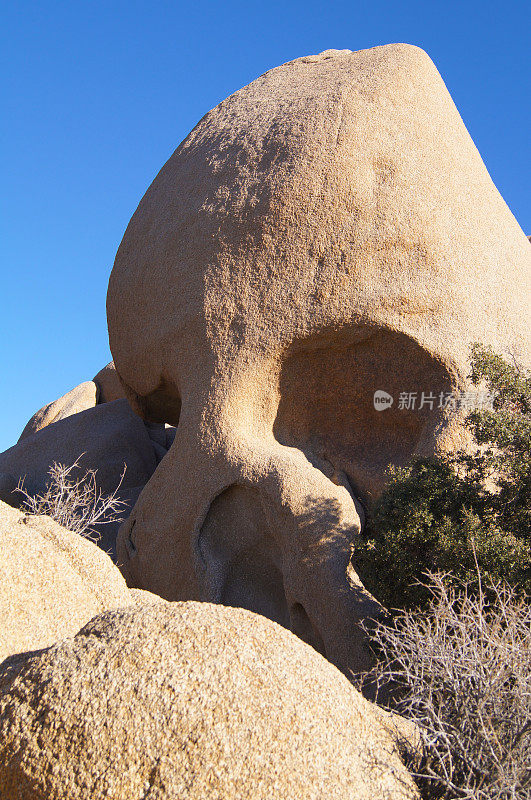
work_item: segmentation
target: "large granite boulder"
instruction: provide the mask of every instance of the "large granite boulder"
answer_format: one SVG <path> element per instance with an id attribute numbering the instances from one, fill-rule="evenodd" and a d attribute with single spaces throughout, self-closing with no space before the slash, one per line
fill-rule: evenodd
<path id="1" fill-rule="evenodd" d="M 34 656 L 15 659 L 0 672 L 0 800 L 130 800 L 137 798 L 159 800 L 403 800 L 419 797 L 399 756 L 393 719 L 367 702 L 331 664 L 285 629 L 248 611 L 190 602 L 157 604 L 102 614 L 83 628 L 77 636 Z"/>
<path id="2" fill-rule="evenodd" d="M 46 648 L 60 640 L 73 635 L 92 618 L 104 611 L 133 604 L 136 600 L 132 598 L 121 574 L 104 552 L 90 541 L 61 527 L 50 518 L 28 516 L 0 501 L 0 662 L 14 654 Z"/>
<path id="3" fill-rule="evenodd" d="M 358 621 L 377 612 L 377 604 L 363 588 L 351 560 L 352 546 L 363 524 L 364 510 L 383 489 L 387 467 L 463 444 L 462 409 L 451 400 L 468 388 L 470 346 L 475 340 L 513 353 L 529 364 L 531 248 L 493 183 L 433 62 L 419 47 L 395 44 L 357 52 L 333 51 L 298 59 L 269 71 L 207 113 L 169 159 L 146 192 L 128 226 L 114 262 L 107 299 L 111 353 L 129 401 L 146 419 L 178 425 L 175 444 L 150 480 L 119 534 L 118 550 L 131 584 L 171 599 L 200 599 L 247 607 L 292 628 L 347 672 L 367 663 Z"/>

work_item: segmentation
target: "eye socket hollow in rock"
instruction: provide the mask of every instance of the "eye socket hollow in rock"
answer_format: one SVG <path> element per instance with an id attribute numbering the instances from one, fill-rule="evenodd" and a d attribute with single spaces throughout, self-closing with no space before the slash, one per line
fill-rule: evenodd
<path id="1" fill-rule="evenodd" d="M 181 410 L 181 399 L 180 394 L 175 385 L 170 381 L 162 377 L 156 389 L 143 396 L 136 393 L 129 387 L 125 386 L 127 397 L 132 407 L 144 420 L 154 422 L 163 423 L 167 423 L 175 427 L 178 427 Z"/>
<path id="2" fill-rule="evenodd" d="M 402 466 L 417 452 L 427 455 L 434 447 L 443 412 L 438 406 L 439 395 L 452 392 L 452 380 L 449 370 L 438 358 L 405 334 L 375 327 L 361 338 L 355 327 L 326 331 L 294 343 L 285 355 L 280 372 L 279 387 L 280 400 L 273 428 L 274 437 L 282 444 L 300 449 L 312 463 L 334 481 L 334 476 L 344 473 L 358 498 L 366 505 L 382 490 L 388 465 Z M 386 410 L 376 410 L 374 396 L 378 389 L 387 392 L 394 400 Z M 403 393 L 416 396 L 415 408 L 401 407 L 400 397 Z M 436 399 L 420 407 L 422 395 Z"/>

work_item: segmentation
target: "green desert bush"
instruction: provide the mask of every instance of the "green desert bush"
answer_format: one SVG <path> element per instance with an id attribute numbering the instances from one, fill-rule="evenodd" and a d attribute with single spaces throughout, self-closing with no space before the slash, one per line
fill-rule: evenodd
<path id="1" fill-rule="evenodd" d="M 389 484 L 370 515 L 367 528 L 354 550 L 353 559 L 357 570 L 365 584 L 387 608 L 410 608 L 427 603 L 430 595 L 420 578 L 427 570 L 448 572 L 451 579 L 468 582 L 473 586 L 478 574 L 485 580 L 503 580 L 531 597 L 531 376 L 514 363 L 510 363 L 489 349 L 476 344 L 472 351 L 472 382 L 477 386 L 486 386 L 493 399 L 492 408 L 474 410 L 465 421 L 478 446 L 474 453 L 462 451 L 428 460 L 417 460 L 406 467 L 389 471 Z"/>
<path id="2" fill-rule="evenodd" d="M 419 751 L 407 762 L 424 800 L 525 800 L 531 798 L 531 608 L 513 589 L 503 584 L 489 584 L 484 592 L 481 577 L 471 592 L 469 586 L 448 581 L 443 574 L 430 574 L 423 586 L 430 597 L 423 611 L 402 611 L 386 622 L 373 623 L 370 628 L 376 664 L 371 671 L 357 677 L 358 686 L 376 685 L 386 699 L 385 706 L 415 722 L 420 732 Z"/>
<path id="3" fill-rule="evenodd" d="M 81 470 L 79 462 L 83 454 L 70 466 L 54 462 L 49 469 L 45 491 L 39 494 L 31 494 L 24 486 L 24 481 L 20 481 L 17 491 L 22 493 L 25 498 L 20 507 L 22 511 L 34 515 L 45 515 L 52 518 L 65 528 L 93 541 L 98 541 L 101 535 L 99 529 L 102 525 L 123 520 L 125 502 L 119 499 L 118 494 L 125 472 L 125 467 L 118 485 L 111 495 L 103 494 L 97 483 L 97 470 Z"/>

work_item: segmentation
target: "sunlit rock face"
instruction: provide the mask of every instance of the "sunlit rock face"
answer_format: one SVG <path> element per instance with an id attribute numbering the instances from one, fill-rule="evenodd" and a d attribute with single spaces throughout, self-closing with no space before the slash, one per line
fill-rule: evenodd
<path id="1" fill-rule="evenodd" d="M 350 561 L 352 545 L 363 523 L 363 509 L 383 488 L 386 468 L 462 442 L 459 413 L 439 400 L 467 388 L 469 346 L 476 340 L 526 359 L 528 351 L 530 245 L 491 180 L 435 66 L 421 49 L 400 43 L 361 52 L 333 51 L 299 59 L 269 71 L 207 113 L 160 171 L 131 220 L 117 254 L 108 291 L 109 335 L 115 366 L 131 404 L 146 419 L 178 425 L 174 444 L 148 483 L 119 534 L 119 555 L 130 583 L 171 599 L 201 599 L 247 607 L 290 627 L 347 672 L 367 663 L 358 621 L 377 612 L 377 603 L 363 588 Z M 404 392 L 426 400 L 413 408 L 398 402 Z M 384 409 L 375 404 L 376 391 L 394 398 Z"/>
<path id="2" fill-rule="evenodd" d="M 367 702 L 332 665 L 288 631 L 265 618 L 244 610 L 202 603 L 153 603 L 138 608 L 127 608 L 98 615 L 75 636 L 39 653 L 20 655 L 10 666 L 0 666 L 0 799 L 5 800 L 46 800 L 66 797 L 70 800 L 130 800 L 144 797 L 159 800 L 323 800 L 419 800 L 419 794 L 399 755 L 405 740 L 416 741 L 412 724 Z"/>

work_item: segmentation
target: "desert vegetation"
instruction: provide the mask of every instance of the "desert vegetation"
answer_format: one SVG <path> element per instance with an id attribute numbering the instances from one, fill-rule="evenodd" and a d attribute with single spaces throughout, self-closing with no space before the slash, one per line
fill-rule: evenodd
<path id="1" fill-rule="evenodd" d="M 119 499 L 118 493 L 125 474 L 125 464 L 119 484 L 111 494 L 103 493 L 97 482 L 97 469 L 83 470 L 80 465 L 82 454 L 72 465 L 65 465 L 54 462 L 48 472 L 45 492 L 33 494 L 26 489 L 22 479 L 16 490 L 25 496 L 20 508 L 28 514 L 49 516 L 65 528 L 93 541 L 97 542 L 101 535 L 101 526 L 109 523 L 121 521 L 124 515 L 125 502 Z"/>
<path id="2" fill-rule="evenodd" d="M 379 622 L 370 630 L 376 658 L 374 669 L 366 675 L 386 698 L 387 707 L 414 721 L 420 730 L 420 751 L 410 758 L 409 767 L 425 800 L 468 798 L 475 800 L 521 800 L 531 797 L 531 608 L 507 585 L 490 583 L 485 592 L 480 576 L 472 588 L 464 584 L 457 586 L 441 574 L 430 574 L 423 586 L 429 597 L 423 612 L 399 611 L 390 623 Z"/>
<path id="3" fill-rule="evenodd" d="M 447 580 L 466 581 L 472 590 L 479 576 L 486 582 L 503 580 L 528 597 L 531 593 L 531 390 L 531 377 L 516 363 L 511 363 L 490 349 L 475 345 L 472 351 L 472 380 L 475 386 L 484 386 L 493 397 L 492 408 L 474 410 L 468 415 L 466 423 L 478 446 L 475 452 L 460 451 L 430 460 L 415 460 L 406 468 L 391 470 L 388 487 L 377 503 L 362 541 L 355 548 L 355 565 L 365 584 L 387 608 L 413 608 L 426 604 L 431 597 L 422 576 L 427 571 L 447 573 Z"/>
<path id="4" fill-rule="evenodd" d="M 389 708 L 413 720 L 420 728 L 421 748 L 409 765 L 424 798 L 499 800 L 531 798 L 531 537 L 530 514 L 531 478 L 531 376 L 489 349 L 476 345 L 472 353 L 472 381 L 476 386 L 486 385 L 494 398 L 492 408 L 472 411 L 466 422 L 478 446 L 474 453 L 463 451 L 429 461 L 420 459 L 404 469 L 392 471 L 390 485 L 380 500 L 358 551 L 356 564 L 366 584 L 390 609 L 389 618 L 370 627 L 375 659 L 374 669 L 357 680 L 370 681 Z"/>

